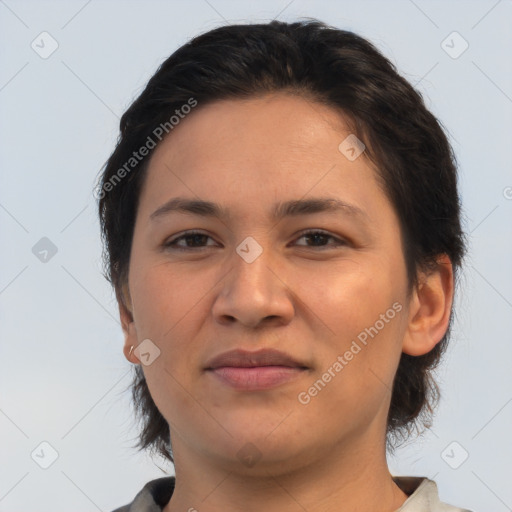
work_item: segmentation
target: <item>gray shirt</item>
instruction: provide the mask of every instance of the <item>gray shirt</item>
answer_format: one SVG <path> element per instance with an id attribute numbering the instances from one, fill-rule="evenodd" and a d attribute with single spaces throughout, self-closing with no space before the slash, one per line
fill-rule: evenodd
<path id="1" fill-rule="evenodd" d="M 443 503 L 439 500 L 437 485 L 434 481 L 424 477 L 392 477 L 396 484 L 401 488 L 403 492 L 409 496 L 402 506 L 394 512 L 472 512 L 468 510 Z M 170 499 L 174 490 L 175 482 L 175 476 L 170 476 L 153 480 L 147 483 L 135 497 L 131 503 L 116 509 L 112 512 L 161 512 Z"/>

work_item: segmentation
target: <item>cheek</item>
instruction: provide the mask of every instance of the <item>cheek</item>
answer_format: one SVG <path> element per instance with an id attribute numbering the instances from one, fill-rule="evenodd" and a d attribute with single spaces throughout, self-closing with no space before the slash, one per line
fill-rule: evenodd
<path id="1" fill-rule="evenodd" d="M 203 294 L 199 282 L 194 281 L 194 275 L 180 271 L 179 267 L 172 267 L 166 263 L 149 266 L 136 273 L 134 272 L 131 287 L 134 300 L 135 318 L 138 329 L 139 336 L 152 337 L 156 339 L 167 340 L 178 327 L 181 322 L 198 304 Z"/>
<path id="2" fill-rule="evenodd" d="M 193 351 L 191 346 L 194 338 L 194 328 L 200 321 L 197 317 L 200 310 L 200 299 L 205 293 L 195 281 L 194 275 L 190 275 L 166 264 L 149 265 L 133 279 L 133 292 L 135 300 L 135 321 L 137 325 L 137 336 L 139 340 L 149 339 L 155 343 L 160 350 L 158 358 L 150 365 L 143 368 L 149 390 L 156 405 L 167 417 L 177 410 L 187 410 L 190 406 L 190 394 L 185 391 L 189 386 L 190 370 L 196 362 L 192 360 Z"/>
<path id="3" fill-rule="evenodd" d="M 146 266 L 144 270 L 133 276 L 133 291 L 135 307 L 134 319 L 137 326 L 137 337 L 139 341 L 150 339 L 161 351 L 154 363 L 144 369 L 151 391 L 156 393 L 155 402 L 158 398 L 158 393 L 163 392 L 162 401 L 169 399 L 173 404 L 182 400 L 184 404 L 191 398 L 182 390 L 191 377 L 191 369 L 198 365 L 196 358 L 198 348 L 195 344 L 198 330 L 203 325 L 208 301 L 208 294 L 215 280 L 210 281 L 206 275 L 195 272 L 185 271 L 183 267 L 167 262 Z"/>
<path id="4" fill-rule="evenodd" d="M 387 393 L 386 387 L 391 386 L 401 350 L 401 341 L 403 337 L 403 316 L 405 309 L 403 302 L 403 281 L 400 270 L 390 267 L 383 271 L 381 259 L 368 260 L 366 265 L 352 265 L 328 274 L 321 279 L 310 277 L 302 282 L 300 296 L 305 298 L 307 304 L 315 313 L 314 320 L 324 335 L 314 335 L 319 365 L 317 377 L 329 371 L 337 377 L 324 376 L 326 380 L 331 379 L 338 382 L 330 387 L 333 399 L 352 402 L 352 398 L 372 395 L 381 397 Z M 341 363 L 337 356 L 343 357 Z"/>
<path id="5" fill-rule="evenodd" d="M 402 295 L 402 287 L 400 277 L 396 269 L 391 268 L 383 269 L 381 260 L 376 258 L 368 257 L 363 261 L 345 261 L 324 271 L 312 272 L 297 272 L 294 287 L 298 291 L 297 296 L 322 320 L 329 329 L 332 336 L 345 338 L 356 335 L 363 329 L 372 325 L 379 319 L 379 315 L 386 312 Z"/>

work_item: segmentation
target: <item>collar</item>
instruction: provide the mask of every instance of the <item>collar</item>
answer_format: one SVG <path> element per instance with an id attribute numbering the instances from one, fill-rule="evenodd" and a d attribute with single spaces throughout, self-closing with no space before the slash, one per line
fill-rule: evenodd
<path id="1" fill-rule="evenodd" d="M 403 492 L 409 496 L 402 506 L 394 512 L 472 512 L 468 510 L 451 506 L 440 502 L 436 482 L 425 477 L 399 476 L 401 477 L 393 477 L 393 480 Z M 175 488 L 175 476 L 169 476 L 156 479 L 148 482 L 136 496 L 133 501 L 129 504 L 114 510 L 113 512 L 162 512 L 164 506 L 168 504 Z"/>

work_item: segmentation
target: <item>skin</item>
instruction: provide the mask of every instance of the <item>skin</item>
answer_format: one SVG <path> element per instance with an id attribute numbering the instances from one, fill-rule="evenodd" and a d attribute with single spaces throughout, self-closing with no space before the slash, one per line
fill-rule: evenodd
<path id="1" fill-rule="evenodd" d="M 420 277 L 421 285 L 409 296 L 398 217 L 376 179 L 375 170 L 364 155 L 350 162 L 337 148 L 351 131 L 338 111 L 298 96 L 276 93 L 245 100 L 224 100 L 195 108 L 154 151 L 142 191 L 135 226 L 127 286 L 123 290 L 126 306 L 120 301 L 119 309 L 125 338 L 124 354 L 132 364 L 142 364 L 130 348 L 149 338 L 162 352 L 150 365 L 142 367 L 153 399 L 170 426 L 177 485 L 165 512 L 190 510 L 207 511 L 325 512 L 347 510 L 392 512 L 408 498 L 392 480 L 386 463 L 385 430 L 392 385 L 401 354 L 420 355 L 431 351 L 447 331 L 453 296 L 453 274 L 449 258 L 441 255 L 439 270 Z M 208 359 L 234 348 L 255 349 L 275 347 L 306 363 L 309 369 L 292 381 L 262 392 L 236 391 L 203 370 Z M 274 221 L 268 216 L 275 202 L 312 197 L 334 197 L 363 209 L 366 224 L 345 213 L 316 213 Z M 365 329 L 371 326 L 397 302 L 403 307 L 308 404 L 299 403 L 297 394 L 310 388 Z M 170 199 L 178 196 L 217 202 L 231 211 L 231 218 L 221 220 L 176 212 L 152 222 L 149 215 Z M 264 250 L 256 260 L 248 264 L 235 250 L 248 235 L 254 238 Z M 180 241 L 179 246 L 193 248 L 185 253 L 162 246 L 187 230 L 198 230 L 208 236 Z M 250 467 L 236 455 L 249 442 L 261 458 Z M 305 229 L 322 229 L 336 239 L 300 236 Z M 346 242 L 337 246 L 336 237 Z"/>

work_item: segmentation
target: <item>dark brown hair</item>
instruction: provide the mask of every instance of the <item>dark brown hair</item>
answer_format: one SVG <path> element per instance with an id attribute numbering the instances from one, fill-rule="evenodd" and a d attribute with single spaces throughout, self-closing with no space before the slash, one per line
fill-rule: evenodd
<path id="1" fill-rule="evenodd" d="M 374 164 L 382 186 L 399 217 L 410 291 L 418 284 L 418 270 L 436 269 L 438 255 L 447 254 L 453 265 L 455 278 L 465 252 L 465 239 L 461 227 L 455 156 L 439 121 L 426 107 L 421 95 L 369 41 L 349 31 L 341 30 L 313 19 L 291 23 L 273 21 L 269 23 L 223 26 L 197 36 L 181 47 L 162 63 L 143 91 L 122 116 L 117 146 L 105 165 L 98 185 L 99 211 L 104 247 L 104 275 L 114 287 L 118 300 L 125 304 L 122 291 L 127 282 L 131 245 L 140 191 L 153 148 L 162 140 L 163 131 L 171 135 L 174 120 L 183 117 L 194 103 L 200 106 L 222 99 L 248 98 L 272 92 L 287 91 L 321 103 L 337 110 L 352 122 L 352 130 L 366 146 L 365 156 Z M 394 382 L 387 424 L 388 448 L 393 449 L 394 442 L 408 437 L 414 427 L 428 426 L 439 397 L 439 389 L 431 375 L 446 347 L 452 324 L 453 310 L 448 328 L 441 342 L 428 354 L 415 357 L 402 354 Z M 142 423 L 138 444 L 139 449 L 152 449 L 173 462 L 169 426 L 152 399 L 140 365 L 135 365 L 132 393 L 135 410 Z M 134 159 L 133 153 L 143 147 L 149 148 L 145 157 Z"/>

